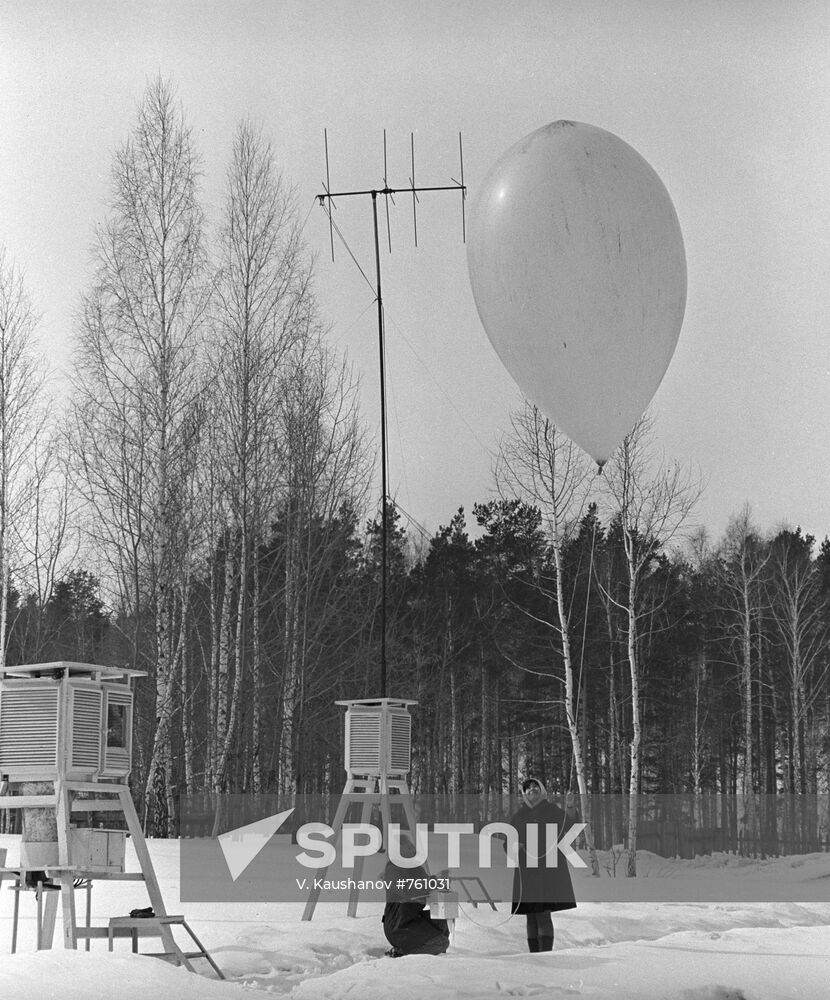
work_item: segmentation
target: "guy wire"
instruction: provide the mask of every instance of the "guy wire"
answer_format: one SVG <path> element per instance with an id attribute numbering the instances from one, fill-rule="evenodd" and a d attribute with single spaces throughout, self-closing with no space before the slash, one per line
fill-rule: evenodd
<path id="1" fill-rule="evenodd" d="M 326 204 L 323 200 L 320 200 L 321 207 L 328 217 L 331 225 L 346 249 L 355 265 L 366 282 L 372 290 L 375 300 L 377 297 L 377 289 L 368 277 L 354 254 L 336 222 L 334 220 L 332 215 L 330 206 Z"/>

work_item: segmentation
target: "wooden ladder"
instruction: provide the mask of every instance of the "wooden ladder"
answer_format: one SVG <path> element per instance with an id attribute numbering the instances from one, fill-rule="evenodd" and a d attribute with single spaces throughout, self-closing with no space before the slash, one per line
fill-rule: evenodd
<path id="1" fill-rule="evenodd" d="M 153 957 L 171 959 L 189 971 L 194 972 L 190 959 L 197 958 L 205 958 L 222 981 L 226 977 L 187 923 L 183 915 L 166 915 L 162 916 L 130 917 L 114 917 L 110 919 L 108 927 L 108 940 L 109 950 L 113 951 L 113 942 L 116 937 L 130 937 L 132 941 L 132 952 L 138 954 L 138 937 L 160 937 L 166 950 L 161 952 L 151 953 Z M 182 926 L 199 950 L 185 952 L 176 943 L 172 934 L 172 926 Z"/>

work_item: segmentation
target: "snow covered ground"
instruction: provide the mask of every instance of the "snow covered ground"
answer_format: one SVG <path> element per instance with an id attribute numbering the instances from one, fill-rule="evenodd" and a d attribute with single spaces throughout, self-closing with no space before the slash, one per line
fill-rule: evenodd
<path id="1" fill-rule="evenodd" d="M 577 909 L 555 917 L 556 941 L 553 953 L 532 955 L 526 952 L 523 918 L 509 916 L 509 908 L 501 905 L 498 912 L 464 905 L 447 955 L 387 959 L 380 921 L 381 903 L 361 903 L 357 919 L 347 918 L 344 904 L 320 904 L 311 922 L 301 922 L 302 904 L 180 903 L 178 885 L 178 842 L 148 842 L 169 913 L 182 913 L 227 975 L 227 982 L 216 981 L 206 962 L 196 963 L 204 975 L 193 975 L 157 959 L 131 955 L 128 940 L 118 940 L 111 955 L 105 941 L 92 941 L 90 951 L 35 951 L 35 902 L 32 894 L 23 896 L 17 955 L 9 955 L 13 896 L 4 886 L 0 896 L 0 999 L 7 1000 L 84 999 L 133 1000 L 170 996 L 187 1000 L 254 998 L 259 990 L 294 1000 L 381 999 L 443 1000 L 447 998 L 571 997 L 625 1000 L 781 1000 L 788 997 L 817 1000 L 830 997 L 830 854 L 752 863 L 722 855 L 689 863 L 644 857 L 645 870 L 695 873 L 697 886 L 735 886 L 734 898 L 746 899 L 750 881 L 761 887 L 792 880 L 793 870 L 804 883 L 807 902 L 731 903 L 582 902 Z M 108 918 L 148 904 L 141 883 L 98 881 L 93 892 L 93 923 L 106 923 Z M 18 837 L 0 837 L 13 865 L 18 852 Z M 128 868 L 137 868 L 128 848 Z M 55 937 L 60 944 L 60 916 Z"/>

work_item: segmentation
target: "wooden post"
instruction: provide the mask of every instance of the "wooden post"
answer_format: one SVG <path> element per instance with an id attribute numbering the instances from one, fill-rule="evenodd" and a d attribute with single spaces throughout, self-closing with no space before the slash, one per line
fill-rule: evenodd
<path id="1" fill-rule="evenodd" d="M 56 812 L 60 874 L 64 948 L 76 949 L 77 943 L 77 931 L 74 898 L 74 875 L 70 868 L 72 860 L 70 853 L 70 819 L 71 815 L 70 790 L 66 783 L 59 779 L 55 782 Z"/>

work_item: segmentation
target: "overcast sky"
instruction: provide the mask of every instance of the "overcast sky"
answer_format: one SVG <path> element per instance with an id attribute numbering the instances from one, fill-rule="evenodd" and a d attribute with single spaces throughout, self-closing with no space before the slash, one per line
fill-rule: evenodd
<path id="1" fill-rule="evenodd" d="M 377 331 L 372 290 L 340 243 L 331 264 L 327 219 L 314 201 L 325 180 L 323 129 L 327 128 L 333 190 L 383 186 L 383 128 L 387 129 L 390 186 L 409 183 L 409 132 L 415 134 L 416 182 L 444 185 L 459 177 L 458 132 L 463 134 L 465 180 L 473 196 L 490 165 L 514 142 L 553 119 L 571 119 L 601 126 L 633 145 L 655 168 L 672 196 L 684 234 L 689 272 L 688 310 L 676 353 L 655 400 L 658 438 L 667 455 L 699 466 L 709 483 L 696 517 L 716 535 L 747 500 L 761 528 L 797 523 L 821 538 L 830 532 L 830 506 L 827 501 L 830 401 L 830 7 L 825 0 L 638 0 L 598 2 L 329 0 L 244 2 L 0 0 L 0 240 L 25 271 L 30 295 L 43 315 L 41 337 L 56 369 L 67 362 L 76 303 L 88 282 L 91 229 L 106 216 L 112 153 L 128 134 L 147 79 L 159 73 L 175 83 L 203 158 L 203 194 L 209 218 L 216 219 L 235 124 L 249 115 L 270 135 L 283 175 L 295 185 L 309 248 L 318 255 L 317 291 L 333 337 L 362 375 L 364 417 L 377 428 Z M 489 498 L 492 448 L 519 396 L 480 326 L 467 279 L 459 199 L 452 193 L 423 194 L 418 211 L 418 249 L 413 248 L 411 202 L 403 196 L 391 211 L 392 251 L 381 258 L 388 341 L 391 487 L 403 507 L 433 531 L 461 506 Z M 339 202 L 337 223 L 365 272 L 375 274 L 369 198 Z"/>

